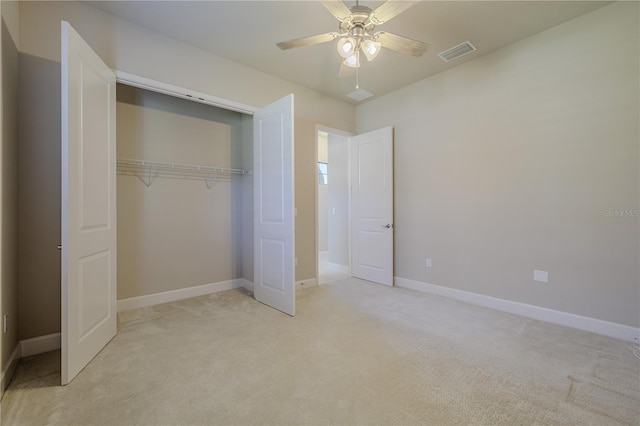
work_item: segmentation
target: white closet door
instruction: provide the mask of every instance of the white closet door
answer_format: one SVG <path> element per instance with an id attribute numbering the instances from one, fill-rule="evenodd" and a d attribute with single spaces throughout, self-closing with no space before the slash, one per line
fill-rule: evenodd
<path id="1" fill-rule="evenodd" d="M 88 46 L 68 23 L 63 21 L 61 58 L 62 90 L 62 304 L 61 314 L 62 320 L 61 346 L 62 362 L 61 374 L 62 384 L 68 384 L 116 334 L 116 179 L 115 75 Z"/>
<path id="2" fill-rule="evenodd" d="M 352 208 L 352 276 L 390 286 L 393 285 L 393 139 L 393 127 L 388 127 L 356 136 L 351 138 Z"/>
<path id="3" fill-rule="evenodd" d="M 256 112 L 253 117 L 254 136 L 254 292 L 256 300 L 290 315 L 295 316 L 294 207 L 294 194 L 293 121 L 293 95 L 290 95 Z"/>

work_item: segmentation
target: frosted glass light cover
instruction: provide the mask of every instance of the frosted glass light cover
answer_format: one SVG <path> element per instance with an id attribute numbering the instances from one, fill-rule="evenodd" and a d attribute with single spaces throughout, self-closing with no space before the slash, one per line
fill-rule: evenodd
<path id="1" fill-rule="evenodd" d="M 356 68 L 360 67 L 359 56 L 358 52 L 357 52 L 345 59 L 343 63 L 347 66 L 352 68 Z"/>
<path id="2" fill-rule="evenodd" d="M 351 37 L 344 37 L 339 40 L 337 44 L 337 48 L 338 52 L 342 57 L 346 59 L 353 55 L 355 48 L 356 44 L 355 40 Z"/>
<path id="3" fill-rule="evenodd" d="M 368 61 L 372 60 L 377 56 L 379 52 L 381 47 L 381 43 L 379 42 L 375 42 L 371 40 L 365 40 L 362 45 L 362 50 L 363 50 Z"/>

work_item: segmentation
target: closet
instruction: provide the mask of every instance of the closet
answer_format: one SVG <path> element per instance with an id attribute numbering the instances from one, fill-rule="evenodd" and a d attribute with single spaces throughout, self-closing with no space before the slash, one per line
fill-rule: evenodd
<path id="1" fill-rule="evenodd" d="M 227 283 L 229 287 L 243 278 L 251 281 L 252 259 L 252 189 L 250 172 L 252 168 L 252 118 L 247 115 L 118 83 L 116 90 L 117 224 L 117 297 L 118 301 L 198 286 Z"/>
<path id="2" fill-rule="evenodd" d="M 253 289 L 256 300 L 290 315 L 295 315 L 294 258 L 293 149 L 293 94 L 260 108 L 251 107 L 251 119 L 226 111 L 207 110 L 199 104 L 240 105 L 223 99 L 109 68 L 67 21 L 61 25 L 61 332 L 61 383 L 67 385 L 117 333 L 117 300 L 133 300 L 155 294 L 172 295 L 181 289 L 228 282 L 242 276 Z M 116 99 L 117 80 L 139 88 L 150 88 L 153 94 L 120 86 L 120 103 Z M 157 93 L 199 102 L 182 104 Z M 247 180 L 247 164 L 253 172 Z"/>

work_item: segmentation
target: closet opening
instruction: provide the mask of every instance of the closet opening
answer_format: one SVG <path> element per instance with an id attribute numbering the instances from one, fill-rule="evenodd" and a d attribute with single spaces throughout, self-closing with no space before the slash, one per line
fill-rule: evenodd
<path id="1" fill-rule="evenodd" d="M 171 294 L 174 300 L 243 286 L 252 291 L 253 271 L 253 188 L 251 172 L 253 165 L 253 119 L 250 115 L 119 83 L 116 88 L 117 226 L 117 295 L 119 311 L 169 301 Z"/>

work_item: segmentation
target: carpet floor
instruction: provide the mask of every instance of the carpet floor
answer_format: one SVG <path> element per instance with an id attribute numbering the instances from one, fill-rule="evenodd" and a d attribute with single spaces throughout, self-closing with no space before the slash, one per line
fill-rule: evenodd
<path id="1" fill-rule="evenodd" d="M 352 278 L 297 292 L 298 314 L 294 319 L 258 303 L 245 290 L 232 290 L 119 314 L 119 333 L 67 387 L 60 386 L 60 351 L 24 358 L 1 403 L 1 425 L 63 425 L 312 424 L 317 425 L 352 424 L 427 425 L 494 424 L 516 425 L 547 424 L 597 425 L 640 424 L 640 361 L 637 348 L 631 343 L 400 288 L 385 288 Z"/>

